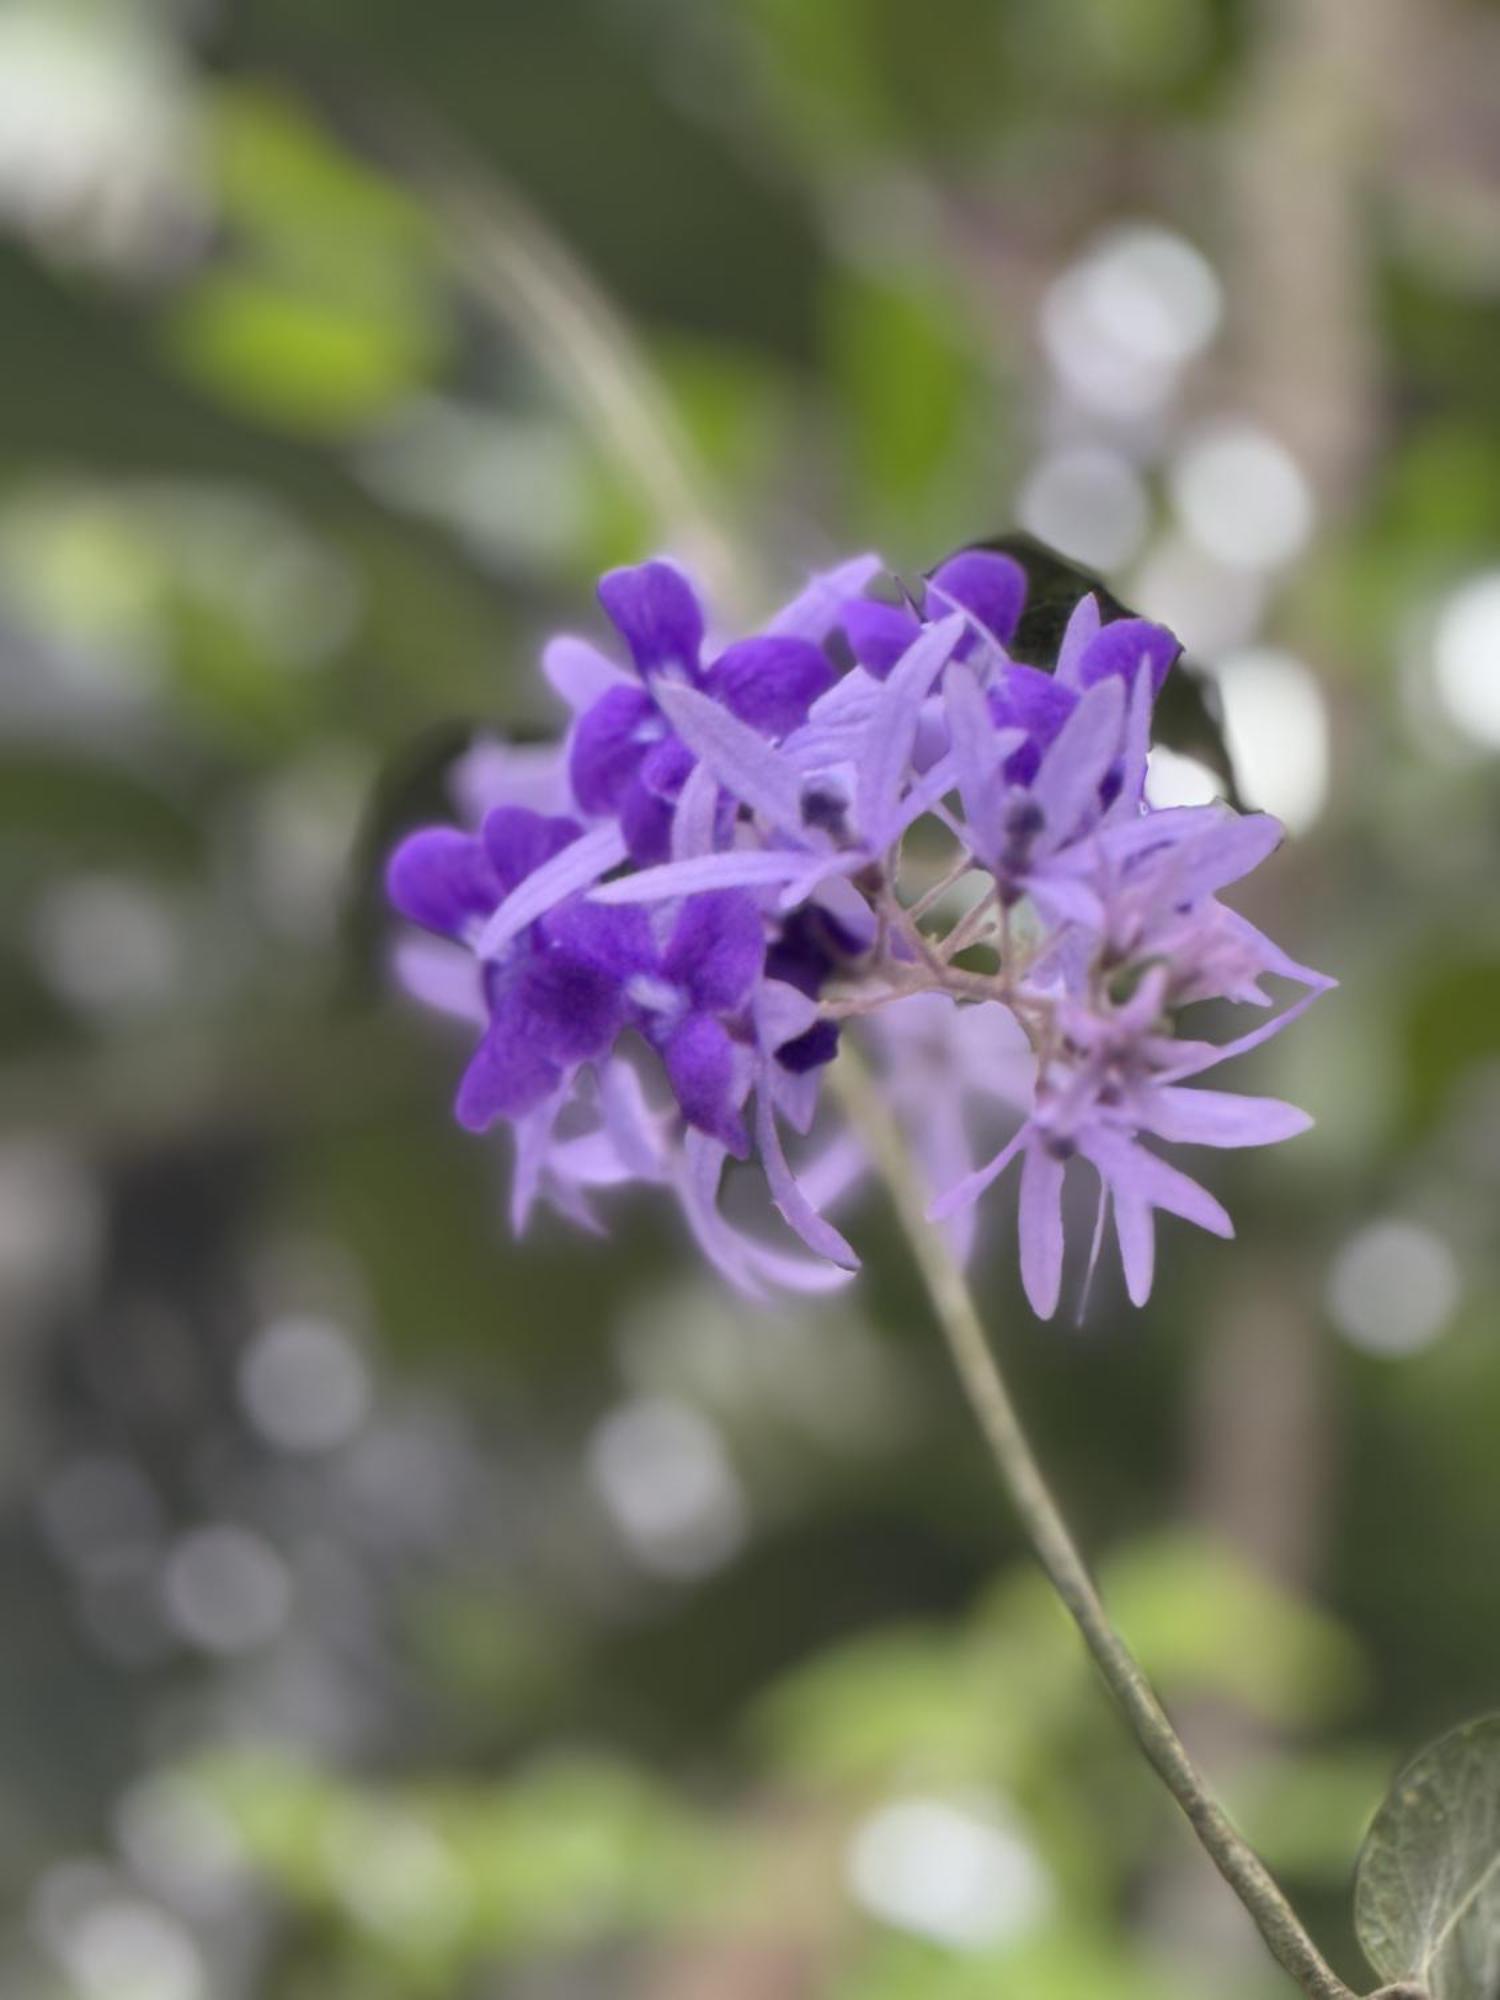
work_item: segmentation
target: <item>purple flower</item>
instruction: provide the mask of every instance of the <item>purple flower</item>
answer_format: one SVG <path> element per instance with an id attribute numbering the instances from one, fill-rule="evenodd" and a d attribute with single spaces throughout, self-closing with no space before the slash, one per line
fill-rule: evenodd
<path id="1" fill-rule="evenodd" d="M 1028 581 L 1019 563 L 1006 555 L 973 549 L 951 557 L 932 572 L 926 586 L 926 616 L 933 622 L 955 611 L 965 613 L 969 629 L 957 648 L 958 657 L 967 657 L 976 646 L 985 646 L 999 656 L 1014 634 L 1025 605 Z M 913 609 L 870 598 L 853 598 L 841 611 L 838 623 L 856 661 L 873 677 L 884 680 L 920 634 L 922 621 Z"/>
<path id="2" fill-rule="evenodd" d="M 585 959 L 569 951 L 546 921 L 520 929 L 500 954 L 484 963 L 481 987 L 488 1026 L 460 1084 L 455 1114 L 466 1128 L 480 1132 L 500 1118 L 519 1118 L 560 1087 L 567 1070 L 607 1049 L 618 1027 L 616 998 L 607 979 Z M 582 830 L 572 819 L 545 816 L 520 807 L 500 806 L 488 813 L 478 837 L 438 826 L 410 834 L 394 852 L 387 870 L 387 891 L 396 910 L 427 930 L 454 940 L 472 939 L 506 896 L 578 840 Z"/>
<path id="3" fill-rule="evenodd" d="M 730 645 L 704 666 L 705 617 L 687 578 L 665 561 L 609 572 L 599 583 L 600 603 L 629 650 L 635 673 L 630 679 L 576 641 L 551 654 L 551 678 L 566 691 L 596 696 L 579 716 L 572 739 L 568 766 L 577 803 L 591 817 L 618 815 L 631 857 L 640 862 L 662 860 L 668 853 L 673 809 L 695 759 L 676 735 L 660 698 L 664 685 L 694 688 L 767 739 L 783 737 L 804 720 L 812 703 L 834 683 L 834 668 L 821 646 L 806 629 L 774 630 Z"/>
<path id="4" fill-rule="evenodd" d="M 756 634 L 710 644 L 702 605 L 685 575 L 661 560 L 608 574 L 598 590 L 630 665 L 575 637 L 553 640 L 542 666 L 575 717 L 565 748 L 524 754 L 488 744 L 463 761 L 457 795 L 471 827 L 426 827 L 403 841 L 387 869 L 391 903 L 426 934 L 399 945 L 399 976 L 420 1001 L 481 1031 L 458 1095 L 459 1120 L 476 1131 L 503 1119 L 516 1133 L 512 1212 L 518 1230 L 542 1200 L 593 1230 L 601 1196 L 632 1181 L 668 1191 L 703 1254 L 742 1291 L 828 1289 L 858 1262 L 827 1213 L 869 1170 L 858 1137 L 827 1117 L 820 1086 L 846 1035 L 859 1038 L 958 1251 L 979 1240 L 977 1200 L 1019 1159 L 1021 1277 L 1039 1315 L 1056 1310 L 1064 1265 L 1064 1183 L 1081 1164 L 1097 1179 L 1099 1206 L 1090 1271 L 1111 1215 L 1130 1298 L 1142 1303 L 1152 1284 L 1158 1211 L 1231 1233 L 1218 1200 L 1158 1154 L 1159 1145 L 1258 1146 L 1292 1136 L 1308 1122 L 1292 1105 L 1201 1088 L 1196 1078 L 1278 1033 L 1332 982 L 1299 964 L 1219 899 L 1279 845 L 1277 823 L 1220 806 L 1153 812 L 1143 796 L 1153 705 L 1179 649 L 1165 628 L 1078 602 L 1050 672 L 1010 657 L 1026 576 L 1010 558 L 974 549 L 942 563 L 905 605 L 864 596 L 879 564 L 865 557 L 822 574 Z M 729 1158 L 755 1162 L 766 1201 L 803 1245 L 790 1253 L 724 1217 L 718 1195 Z M 1259 1023 L 1217 1045 L 1185 1033 L 1181 1010 L 1207 999 L 1254 1006 Z M 1267 981 L 1301 987 L 1278 1012 Z"/>
<path id="5" fill-rule="evenodd" d="M 651 917 L 638 905 L 613 909 L 583 902 L 562 907 L 547 924 L 568 955 L 605 982 L 614 996 L 618 1026 L 634 1026 L 661 1057 L 669 1083 L 687 1122 L 717 1140 L 735 1157 L 748 1157 L 749 1139 L 740 1110 L 749 1086 L 747 1007 L 766 959 L 764 927 L 755 900 L 744 892 L 722 891 L 686 899 L 664 943 L 659 946 Z"/>

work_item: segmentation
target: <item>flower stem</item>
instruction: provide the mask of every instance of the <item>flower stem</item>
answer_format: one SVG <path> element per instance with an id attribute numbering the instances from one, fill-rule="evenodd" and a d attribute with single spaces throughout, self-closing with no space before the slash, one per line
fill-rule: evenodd
<path id="1" fill-rule="evenodd" d="M 1114 1627 L 1030 1446 L 983 1328 L 967 1282 L 940 1229 L 926 1219 L 927 1199 L 895 1119 L 854 1052 L 845 1048 L 832 1077 L 851 1122 L 866 1142 L 885 1180 L 968 1398 L 1034 1553 L 1081 1633 L 1085 1644 L 1148 1760 L 1174 1797 L 1212 1861 L 1252 1917 L 1273 1956 L 1311 2000 L 1355 2000 L 1354 1994 L 1327 1964 L 1266 1867 L 1234 1827 L 1199 1772 L 1131 1651 Z"/>

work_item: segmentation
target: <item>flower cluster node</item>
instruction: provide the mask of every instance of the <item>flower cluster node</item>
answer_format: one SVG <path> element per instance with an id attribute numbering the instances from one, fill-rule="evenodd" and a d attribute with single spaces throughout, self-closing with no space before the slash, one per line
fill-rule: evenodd
<path id="1" fill-rule="evenodd" d="M 977 1198 L 1019 1160 L 1021 1275 L 1038 1314 L 1056 1309 L 1064 1264 L 1063 1187 L 1070 1164 L 1090 1167 L 1100 1190 L 1093 1257 L 1112 1214 L 1129 1296 L 1140 1304 L 1152 1287 L 1156 1210 L 1231 1234 L 1219 1202 L 1154 1151 L 1154 1141 L 1237 1147 L 1288 1138 L 1309 1122 L 1290 1104 L 1189 1087 L 1189 1079 L 1269 1038 L 1332 982 L 1296 963 L 1218 898 L 1279 844 L 1277 822 L 1220 805 L 1153 811 L 1144 794 L 1153 705 L 1180 649 L 1165 628 L 1131 617 L 1106 621 L 1091 594 L 1075 606 L 1050 672 L 1012 657 L 1026 601 L 1026 573 L 1007 555 L 970 549 L 894 601 L 872 592 L 883 566 L 866 556 L 818 576 L 759 633 L 716 648 L 697 592 L 677 567 L 660 560 L 606 574 L 598 597 L 623 646 L 616 657 L 575 636 L 552 641 L 542 667 L 573 719 L 551 755 L 484 746 L 457 776 L 473 823 L 409 833 L 387 867 L 390 901 L 421 932 L 398 947 L 397 970 L 416 996 L 479 1030 L 455 1107 L 466 1128 L 514 1127 L 516 1227 L 544 1200 L 591 1229 L 600 1192 L 632 1180 L 670 1188 L 705 1254 L 740 1289 L 828 1289 L 858 1262 L 827 1214 L 868 1168 L 860 1140 L 820 1108 L 820 1085 L 844 1034 L 858 1034 L 959 1250 L 970 1247 Z M 753 1159 L 800 1249 L 780 1246 L 727 1217 L 720 1203 L 727 1161 Z M 1181 1010 L 1217 998 L 1265 1009 L 1261 1023 L 1226 1043 L 1193 1038 Z M 1262 982 L 1270 976 L 1302 989 L 1278 1014 Z"/>

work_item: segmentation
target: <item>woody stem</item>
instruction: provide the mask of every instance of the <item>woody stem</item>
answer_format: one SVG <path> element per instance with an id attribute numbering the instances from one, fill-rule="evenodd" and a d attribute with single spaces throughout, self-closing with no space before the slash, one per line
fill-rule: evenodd
<path id="1" fill-rule="evenodd" d="M 1328 1964 L 1263 1863 L 1235 1828 L 1194 1763 L 1136 1659 L 1113 1625 L 1025 1434 L 964 1277 L 941 1231 L 926 1219 L 927 1200 L 897 1122 L 857 1056 L 845 1049 L 832 1077 L 849 1119 L 866 1143 L 883 1176 L 965 1392 L 1032 1549 L 1073 1620 L 1140 1748 L 1181 1809 L 1216 1867 L 1250 1914 L 1275 1959 L 1311 2000 L 1357 2000 Z"/>

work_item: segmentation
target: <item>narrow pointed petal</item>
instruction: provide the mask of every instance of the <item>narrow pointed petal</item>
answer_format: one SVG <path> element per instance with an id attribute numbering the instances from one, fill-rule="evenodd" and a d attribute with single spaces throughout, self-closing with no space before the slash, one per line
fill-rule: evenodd
<path id="1" fill-rule="evenodd" d="M 574 805 L 565 752 L 560 744 L 514 745 L 491 738 L 479 738 L 459 757 L 450 774 L 450 790 L 464 822 L 477 825 L 492 808 L 500 804 L 520 805 L 550 815 L 571 811 Z"/>
<path id="2" fill-rule="evenodd" d="M 634 1065 L 616 1055 L 598 1067 L 599 1109 L 611 1141 L 635 1178 L 652 1182 L 670 1178 L 669 1154 L 663 1136 L 661 1119 L 652 1111 Z"/>
<path id="3" fill-rule="evenodd" d="M 398 942 L 392 955 L 392 968 L 400 986 L 423 1005 L 482 1028 L 488 1022 L 488 1010 L 484 1000 L 478 962 L 468 949 L 433 938 L 407 936 Z"/>
<path id="4" fill-rule="evenodd" d="M 1242 879 L 1277 850 L 1285 836 L 1281 821 L 1266 813 L 1238 815 L 1226 809 L 1217 824 L 1199 835 L 1184 857 L 1183 870 L 1175 888 L 1178 901 L 1195 902 Z"/>
<path id="5" fill-rule="evenodd" d="M 1306 992 L 1274 1018 L 1224 1044 L 1196 1043 L 1184 1044 L 1182 1057 L 1169 1068 L 1160 1073 L 1162 1082 L 1175 1082 L 1251 1052 L 1281 1033 L 1306 1011 L 1328 989 L 1323 985 Z"/>
<path id="6" fill-rule="evenodd" d="M 1125 689 L 1117 678 L 1102 680 L 1086 692 L 1044 758 L 1030 791 L 1044 813 L 1050 844 L 1056 846 L 1073 838 L 1097 807 L 1100 786 L 1120 750 L 1125 712 Z"/>
<path id="7" fill-rule="evenodd" d="M 1198 1183 L 1141 1148 L 1136 1148 L 1132 1169 L 1132 1179 L 1142 1195 L 1152 1206 L 1176 1215 L 1215 1235 L 1231 1239 L 1234 1234 L 1233 1222 L 1222 1205 Z"/>
<path id="8" fill-rule="evenodd" d="M 956 663 L 945 677 L 943 696 L 949 726 L 952 766 L 970 837 L 971 851 L 991 858 L 997 854 L 1002 838 L 1000 809 L 1004 794 L 995 747 L 996 732 L 991 711 L 972 669 Z"/>
<path id="9" fill-rule="evenodd" d="M 566 1092 L 560 1089 L 514 1123 L 515 1151 L 510 1200 L 510 1218 L 513 1234 L 518 1237 L 524 1233 L 537 1200 L 542 1193 L 547 1165 L 552 1150 L 553 1132 Z"/>
<path id="10" fill-rule="evenodd" d="M 609 572 L 599 580 L 598 595 L 604 610 L 624 638 L 642 678 L 666 671 L 674 671 L 696 678 L 704 630 L 703 612 L 691 585 L 675 566 L 659 560 Z"/>
<path id="11" fill-rule="evenodd" d="M 924 630 L 891 674 L 885 685 L 885 700 L 878 705 L 868 726 L 856 779 L 855 818 L 860 831 L 874 848 L 887 844 L 894 827 L 902 778 L 910 762 L 922 706 L 933 684 L 946 665 L 965 627 L 962 615 L 955 614 Z"/>
<path id="12" fill-rule="evenodd" d="M 1064 1245 L 1062 1210 L 1064 1164 L 1052 1156 L 1043 1145 L 1034 1144 L 1027 1147 L 1022 1168 L 1019 1213 L 1019 1229 L 1022 1282 L 1034 1312 L 1043 1320 L 1053 1317 L 1060 1293 Z"/>
<path id="13" fill-rule="evenodd" d="M 1155 1225 L 1151 1205 L 1131 1188 L 1117 1183 L 1111 1183 L 1116 1231 L 1128 1296 L 1132 1304 L 1139 1308 L 1148 1303 L 1154 1280 L 1155 1248 Z"/>
<path id="14" fill-rule="evenodd" d="M 1097 598 L 1090 592 L 1079 600 L 1071 614 L 1060 645 L 1056 668 L 1056 678 L 1064 686 L 1079 690 L 1078 668 L 1084 653 L 1100 629 L 1101 613 Z"/>
<path id="15" fill-rule="evenodd" d="M 661 705 L 682 741 L 705 763 L 725 789 L 777 828 L 794 832 L 801 826 L 801 780 L 792 763 L 753 729 L 701 692 L 687 687 L 663 684 L 658 691 Z"/>
<path id="16" fill-rule="evenodd" d="M 843 1236 L 814 1209 L 790 1169 L 780 1140 L 771 1090 L 764 1084 L 757 1086 L 756 1127 L 758 1144 L 773 1202 L 788 1224 L 815 1254 L 847 1269 L 857 1268 L 860 1260 Z"/>
<path id="17" fill-rule="evenodd" d="M 589 888 L 625 857 L 625 842 L 617 826 L 605 825 L 589 831 L 535 871 L 506 897 L 479 936 L 477 948 L 480 957 L 495 959 L 522 930 L 572 895 Z"/>
<path id="18" fill-rule="evenodd" d="M 928 1211 L 929 1219 L 936 1221 L 946 1220 L 977 1199 L 1006 1170 L 1033 1130 L 1028 1123 L 1022 1126 L 1007 1144 L 985 1165 L 971 1173 L 939 1197 Z"/>
<path id="19" fill-rule="evenodd" d="M 845 604 L 859 595 L 884 568 L 881 558 L 872 552 L 849 559 L 828 571 L 815 574 L 802 591 L 771 619 L 766 629 L 773 634 L 802 638 L 820 645 L 834 627 Z"/>
<path id="20" fill-rule="evenodd" d="M 1137 675 L 1131 687 L 1125 723 L 1119 793 L 1106 814 L 1106 822 L 1130 820 L 1140 812 L 1144 794 L 1148 765 L 1152 711 L 1152 694 L 1148 676 Z"/>
<path id="21" fill-rule="evenodd" d="M 593 890 L 589 900 L 606 905 L 658 902 L 724 888 L 745 887 L 773 888 L 806 876 L 811 857 L 803 850 L 766 850 L 747 848 L 665 863 L 620 878 Z"/>
<path id="22" fill-rule="evenodd" d="M 767 977 L 757 985 L 754 995 L 754 1012 L 758 1039 L 764 1049 L 774 1051 L 803 1036 L 820 1021 L 818 1003 L 805 992 L 781 978 Z"/>
<path id="23" fill-rule="evenodd" d="M 712 772 L 703 763 L 696 763 L 684 783 L 674 810 L 670 840 L 670 856 L 673 861 L 693 859 L 713 852 L 718 823 L 720 787 Z"/>
<path id="24" fill-rule="evenodd" d="M 1287 1102 L 1270 1098 L 1168 1086 L 1148 1091 L 1136 1115 L 1141 1126 L 1166 1141 L 1226 1148 L 1265 1145 L 1292 1138 L 1308 1130 L 1314 1122 L 1306 1112 Z"/>
<path id="25" fill-rule="evenodd" d="M 561 635 L 548 643 L 542 654 L 542 672 L 552 688 L 576 714 L 592 707 L 614 688 L 633 685 L 629 675 L 587 640 L 573 635 Z"/>

